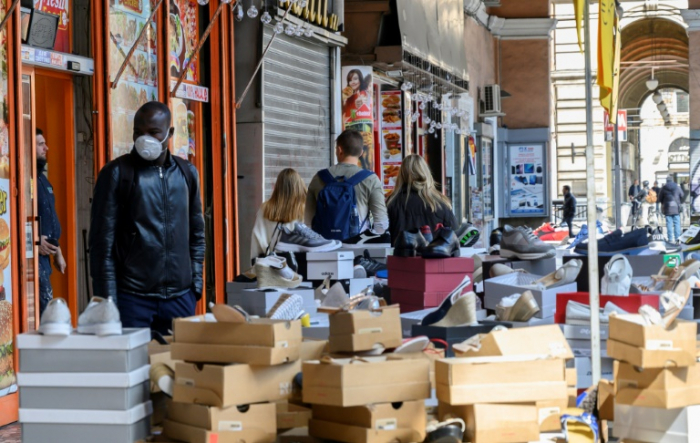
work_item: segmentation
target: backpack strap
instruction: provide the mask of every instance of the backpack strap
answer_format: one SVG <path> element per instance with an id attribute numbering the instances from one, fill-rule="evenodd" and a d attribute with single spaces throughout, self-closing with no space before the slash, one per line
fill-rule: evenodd
<path id="1" fill-rule="evenodd" d="M 189 167 L 189 162 L 180 157 L 175 155 L 171 155 L 171 157 L 175 162 L 185 177 L 188 188 L 190 192 L 190 199 L 192 196 L 191 192 L 194 187 L 194 178 L 192 173 Z"/>
<path id="2" fill-rule="evenodd" d="M 351 177 L 346 179 L 345 182 L 353 186 L 354 186 L 360 183 L 367 178 L 374 174 L 373 172 L 365 169 L 361 170 Z"/>
<path id="3" fill-rule="evenodd" d="M 324 183 L 324 184 L 328 184 L 337 182 L 338 181 L 334 178 L 329 169 L 325 169 L 323 170 L 322 170 L 317 173 L 319 177 Z"/>

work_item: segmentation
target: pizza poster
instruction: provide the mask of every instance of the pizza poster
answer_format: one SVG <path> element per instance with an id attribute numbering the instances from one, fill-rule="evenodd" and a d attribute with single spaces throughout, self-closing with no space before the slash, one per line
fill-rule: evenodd
<path id="1" fill-rule="evenodd" d="M 69 26 L 70 14 L 70 0 L 34 0 L 34 9 L 40 11 L 58 16 L 59 18 L 58 28 L 56 33 L 56 37 L 53 50 L 66 53 L 71 53 L 70 44 Z"/>
<path id="2" fill-rule="evenodd" d="M 373 171 L 375 166 L 374 157 L 375 148 L 374 131 L 373 85 L 372 68 L 367 66 L 344 66 L 342 70 L 343 87 L 341 91 L 343 127 L 344 130 L 351 129 L 360 132 L 363 138 L 363 152 L 360 158 L 360 167 Z"/>
<path id="3" fill-rule="evenodd" d="M 524 216 L 546 216 L 545 201 L 544 145 L 509 145 L 509 168 L 508 175 L 510 193 L 509 198 L 510 214 Z"/>

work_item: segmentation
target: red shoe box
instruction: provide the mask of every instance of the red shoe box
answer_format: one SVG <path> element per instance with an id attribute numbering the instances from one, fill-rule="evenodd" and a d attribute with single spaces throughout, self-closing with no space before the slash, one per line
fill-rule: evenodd
<path id="1" fill-rule="evenodd" d="M 418 257 L 405 257 L 387 256 L 387 269 L 409 272 L 416 272 L 426 274 L 435 274 L 458 273 L 465 274 L 474 272 L 474 259 L 464 257 L 441 259 L 425 259 Z"/>
<path id="2" fill-rule="evenodd" d="M 439 306 L 449 294 L 452 291 L 424 292 L 401 289 L 392 288 L 391 293 L 391 302 L 400 304 L 403 312 L 410 312 L 416 310 L 420 310 Z M 462 291 L 465 293 L 473 290 L 473 284 L 471 283 Z M 409 306 L 417 308 L 415 309 L 405 310 L 403 306 Z M 451 288 L 453 289 L 461 280 L 461 279 Z M 472 278 L 471 274 L 468 275 Z"/>
<path id="3" fill-rule="evenodd" d="M 636 314 L 641 306 L 645 305 L 649 305 L 655 309 L 659 308 L 659 295 L 649 295 L 631 294 L 628 296 L 616 296 L 600 295 L 600 308 L 603 308 L 607 302 L 611 302 L 622 309 L 630 313 Z M 577 292 L 575 293 L 563 293 L 557 294 L 555 318 L 555 323 L 560 324 L 565 324 L 566 320 L 566 306 L 569 301 L 573 301 L 588 305 L 590 301 L 590 297 L 588 292 Z"/>
<path id="4" fill-rule="evenodd" d="M 474 261 L 470 258 L 431 259 L 399 257 L 389 256 L 387 264 L 388 270 L 388 286 L 393 289 L 405 290 L 415 293 L 449 293 L 462 281 L 465 275 L 472 275 L 474 270 Z M 418 304 L 414 302 L 410 304 Z"/>

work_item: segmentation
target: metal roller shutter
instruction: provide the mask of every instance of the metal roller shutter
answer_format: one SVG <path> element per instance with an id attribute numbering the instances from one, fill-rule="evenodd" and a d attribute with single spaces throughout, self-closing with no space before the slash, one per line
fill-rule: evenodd
<path id="1" fill-rule="evenodd" d="M 331 59 L 329 47 L 317 41 L 279 34 L 270 48 L 262 69 L 263 91 L 263 103 L 264 195 L 266 200 L 270 196 L 278 173 L 285 168 L 292 167 L 298 171 L 307 185 L 317 171 L 330 166 L 331 150 L 330 130 L 331 126 Z M 265 46 L 274 32 L 270 26 L 264 26 L 263 43 Z"/>

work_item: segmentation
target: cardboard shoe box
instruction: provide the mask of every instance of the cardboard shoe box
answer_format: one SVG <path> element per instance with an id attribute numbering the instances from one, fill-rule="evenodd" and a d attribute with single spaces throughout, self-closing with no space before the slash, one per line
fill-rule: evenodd
<path id="1" fill-rule="evenodd" d="M 474 443 L 517 443 L 531 441 L 539 441 L 540 437 L 539 414 L 538 408 L 534 405 L 482 404 L 463 406 L 453 406 L 440 402 L 438 409 L 438 418 L 442 421 L 452 418 L 460 418 L 465 421 L 467 428 L 465 434 L 465 440 Z"/>
<path id="2" fill-rule="evenodd" d="M 465 352 L 461 352 L 456 348 L 455 352 L 461 357 L 531 355 L 547 355 L 558 358 L 569 359 L 575 357 L 559 327 L 555 325 L 543 325 L 529 328 L 498 330 L 479 336 L 479 350 L 470 349 Z"/>
<path id="3" fill-rule="evenodd" d="M 308 423 L 312 416 L 312 410 L 295 404 L 284 402 L 278 402 L 276 405 L 277 429 L 284 429 L 303 428 L 308 427 Z"/>
<path id="4" fill-rule="evenodd" d="M 423 440 L 424 435 L 417 430 L 412 428 L 378 429 L 371 429 L 312 419 L 309 424 L 309 435 L 320 439 L 336 441 L 347 443 L 376 443 L 399 442 L 418 442 Z"/>
<path id="5" fill-rule="evenodd" d="M 192 403 L 221 407 L 290 399 L 293 392 L 293 379 L 301 370 L 301 360 L 274 366 L 251 366 L 246 364 L 218 365 L 201 365 L 190 363 L 177 363 L 175 371 L 175 381 L 173 395 L 173 400 L 177 402 Z"/>
<path id="6" fill-rule="evenodd" d="M 453 350 L 452 346 L 456 344 L 461 343 L 475 335 L 488 333 L 497 326 L 511 327 L 509 323 L 505 322 L 487 321 L 485 320 L 476 325 L 451 327 L 429 326 L 423 326 L 419 324 L 411 325 L 411 337 L 426 336 L 431 339 L 439 339 L 448 343 L 449 347 L 446 351 L 446 357 L 450 357 L 454 356 Z"/>
<path id="7" fill-rule="evenodd" d="M 425 399 L 430 397 L 430 381 L 429 377 L 430 365 L 429 360 L 392 360 L 385 357 L 367 357 L 361 361 L 346 359 L 303 362 L 303 373 L 304 387 L 302 391 L 304 403 L 345 407 L 358 406 L 376 403 L 386 403 Z"/>
<path id="8" fill-rule="evenodd" d="M 502 299 L 511 295 L 530 291 L 533 295 L 541 310 L 534 316 L 541 319 L 553 317 L 555 313 L 556 307 L 557 294 L 564 292 L 575 292 L 577 287 L 576 283 L 572 283 L 551 289 L 540 290 L 535 288 L 528 287 L 541 277 L 538 275 L 519 273 L 512 273 L 488 279 L 484 281 L 484 308 L 495 310 L 497 305 Z"/>
<path id="9" fill-rule="evenodd" d="M 150 330 L 146 328 L 124 328 L 122 335 L 106 336 L 102 337 L 94 335 L 79 334 L 75 332 L 66 337 L 52 336 L 45 336 L 35 331 L 17 335 L 15 344 L 19 351 L 19 371 L 26 373 L 34 372 L 43 373 L 75 372 L 84 373 L 100 372 L 105 373 L 126 373 L 134 371 L 148 364 L 148 344 L 151 340 Z"/>
<path id="10" fill-rule="evenodd" d="M 649 368 L 639 371 L 633 365 L 622 362 L 615 362 L 615 404 L 667 409 L 679 408 L 696 404 L 700 402 L 700 365 L 689 367 L 662 369 Z"/>
<path id="11" fill-rule="evenodd" d="M 165 422 L 164 429 L 165 435 L 174 438 L 194 443 L 210 441 L 204 438 L 208 432 L 223 433 L 223 441 L 273 442 L 276 438 L 277 429 L 276 422 L 276 407 L 274 403 L 264 403 L 222 408 L 184 403 L 170 402 L 168 406 L 168 418 Z M 195 429 L 187 429 L 182 433 L 182 427 L 177 425 L 182 425 Z"/>
<path id="12" fill-rule="evenodd" d="M 489 357 L 477 357 L 439 360 L 436 364 L 437 399 L 451 405 L 467 405 L 483 403 L 518 403 L 562 399 L 567 397 L 567 387 L 564 360 L 541 355 L 527 356 Z"/>
<path id="13" fill-rule="evenodd" d="M 659 308 L 659 295 L 647 295 L 631 294 L 628 296 L 620 296 L 600 295 L 600 307 L 603 309 L 607 302 L 611 302 L 627 312 L 637 312 L 642 305 L 649 305 L 655 309 Z M 588 305 L 590 301 L 590 297 L 588 292 L 581 292 L 567 293 L 563 291 L 559 291 L 556 300 L 556 306 L 555 321 L 558 325 L 566 323 L 566 307 L 569 300 Z M 579 276 L 583 274 L 583 270 Z M 579 291 L 581 290 L 579 283 Z M 587 280 L 587 274 L 585 274 Z"/>
<path id="14" fill-rule="evenodd" d="M 358 352 L 371 350 L 377 347 L 378 345 L 386 349 L 395 348 L 401 345 L 402 341 L 400 313 L 398 305 L 393 305 L 375 311 L 363 310 L 357 310 L 349 312 L 342 311 L 329 316 L 330 330 L 330 352 Z"/>
<path id="15" fill-rule="evenodd" d="M 146 365 L 139 369 L 128 373 L 17 373 L 19 389 L 20 403 L 22 408 L 33 409 L 104 410 L 125 411 L 150 401 L 149 371 L 150 367 Z"/>
<path id="16" fill-rule="evenodd" d="M 313 418 L 317 420 L 362 428 L 380 430 L 407 429 L 414 429 L 421 437 L 420 442 L 425 438 L 426 416 L 425 402 L 420 400 L 395 403 L 378 403 L 365 406 L 348 407 L 318 406 L 313 406 Z"/>
<path id="17" fill-rule="evenodd" d="M 265 319 L 254 319 L 246 323 L 221 323 L 213 321 L 203 321 L 206 317 L 198 316 L 174 320 L 174 341 L 171 352 L 173 359 L 194 362 L 223 363 L 245 363 L 255 365 L 274 365 L 294 361 L 299 358 L 299 350 L 302 340 L 301 321 L 280 321 Z"/>
<path id="18" fill-rule="evenodd" d="M 676 320 L 670 329 L 655 325 L 645 325 L 641 316 L 636 314 L 614 316 L 610 317 L 610 337 L 608 341 L 608 357 L 627 362 L 642 368 L 662 368 L 668 366 L 678 367 L 693 366 L 697 364 L 696 347 L 697 323 L 690 321 Z"/>
<path id="19" fill-rule="evenodd" d="M 700 405 L 674 409 L 664 409 L 649 407 L 638 407 L 619 404 L 615 404 L 615 417 L 614 432 L 616 437 L 626 442 L 631 441 L 673 443 L 687 443 L 700 441 Z"/>
<path id="20" fill-rule="evenodd" d="M 332 252 L 310 252 L 306 254 L 307 266 L 307 274 L 306 276 L 308 280 L 324 280 L 327 276 L 332 280 L 339 280 L 350 279 L 354 277 L 354 253 L 351 251 L 334 251 Z"/>
<path id="21" fill-rule="evenodd" d="M 575 369 L 577 376 L 576 388 L 580 389 L 587 389 L 593 385 L 592 368 L 592 357 L 576 357 L 574 360 Z M 601 379 L 613 380 L 614 373 L 613 366 L 614 360 L 606 357 L 601 357 Z"/>

